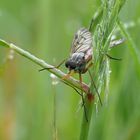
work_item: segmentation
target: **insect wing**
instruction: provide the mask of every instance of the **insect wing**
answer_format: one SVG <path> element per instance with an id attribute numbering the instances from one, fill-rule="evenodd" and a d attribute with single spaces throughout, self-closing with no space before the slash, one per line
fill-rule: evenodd
<path id="1" fill-rule="evenodd" d="M 82 29 L 79 29 L 75 35 L 75 37 L 74 37 L 71 49 L 71 54 L 76 53 L 80 53 L 81 52 L 85 53 L 89 50 L 91 49 L 92 52 L 92 38 L 91 33 L 87 30 L 89 29 L 84 28 L 80 28 Z"/>

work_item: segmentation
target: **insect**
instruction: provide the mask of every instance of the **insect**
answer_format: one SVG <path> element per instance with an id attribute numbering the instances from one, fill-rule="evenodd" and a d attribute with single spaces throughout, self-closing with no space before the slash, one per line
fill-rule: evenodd
<path id="1" fill-rule="evenodd" d="M 70 73 L 69 74 L 73 71 L 76 73 L 82 74 L 86 73 L 88 69 L 92 64 L 92 55 L 93 51 L 92 44 L 92 36 L 88 29 L 84 28 L 82 28 L 78 30 L 74 37 L 74 41 L 73 39 L 71 50 L 69 59 L 65 62 L 65 66 L 68 68 Z"/>
<path id="2" fill-rule="evenodd" d="M 89 28 L 81 28 L 75 33 L 73 41 L 71 46 L 70 55 L 69 57 L 65 62 L 66 69 L 67 67 L 69 71 L 67 75 L 62 78 L 64 79 L 69 78 L 74 73 L 78 73 L 79 75 L 79 81 L 82 89 L 82 74 L 86 73 L 88 70 L 91 80 L 91 84 L 93 85 L 99 99 L 101 105 L 102 105 L 102 101 L 101 100 L 100 95 L 92 77 L 92 75 L 89 70 L 89 69 L 92 65 L 93 53 L 93 38 L 91 33 L 91 29 L 94 22 L 95 24 L 98 18 L 99 19 L 102 14 L 102 10 L 99 10 L 92 19 L 90 23 L 90 24 Z M 83 89 L 82 91 L 81 89 L 81 93 L 74 87 L 73 87 L 76 92 L 82 97 L 82 101 L 84 109 L 86 119 L 88 122 L 88 119 L 86 113 L 86 109 L 84 103 L 84 98 Z M 124 40 L 121 40 L 117 41 L 111 42 L 110 47 L 113 48 L 113 47 L 118 45 L 124 42 Z M 59 68 L 64 62 L 63 60 L 58 66 L 49 68 L 44 68 L 39 71 L 41 71 L 47 69 Z M 121 60 L 116 58 L 109 56 L 111 55 L 105 54 L 108 58 L 116 60 Z"/>
<path id="3" fill-rule="evenodd" d="M 67 79 L 68 78 L 74 73 L 78 73 L 79 75 L 79 81 L 82 89 L 82 74 L 86 73 L 88 71 L 90 75 L 91 79 L 91 81 L 93 85 L 94 86 L 99 98 L 101 105 L 102 105 L 101 99 L 95 84 L 90 73 L 89 69 L 92 65 L 93 49 L 93 42 L 92 35 L 90 31 L 92 25 L 92 21 L 88 29 L 83 27 L 84 28 L 81 28 L 75 33 L 73 41 L 71 47 L 70 55 L 68 59 L 67 59 L 65 63 L 66 69 L 67 67 L 69 71 L 67 75 L 63 77 L 63 79 Z M 84 108 L 85 116 L 85 117 L 88 122 L 88 119 L 86 113 L 86 109 L 84 103 L 84 99 L 83 90 L 80 91 L 82 92 L 77 94 L 80 94 L 82 98 L 82 103 Z M 56 66 L 57 68 L 60 67 L 63 62 Z M 41 71 L 45 69 L 47 69 L 46 68 L 39 70 Z M 76 89 L 75 90 L 78 92 Z"/>
<path id="4" fill-rule="evenodd" d="M 63 78 L 68 78 L 70 76 L 74 73 L 78 73 L 79 75 L 79 80 L 82 87 L 82 77 L 81 75 L 87 72 L 92 65 L 93 49 L 93 42 L 92 35 L 90 31 L 90 27 L 89 29 L 84 28 L 80 28 L 76 33 L 73 40 L 71 48 L 70 56 L 66 62 L 65 61 L 65 66 L 69 69 L 69 73 Z M 98 91 L 94 82 L 92 78 L 90 72 L 91 81 L 94 86 L 99 98 L 101 104 L 102 106 L 102 104 Z M 83 91 L 81 91 L 82 100 L 84 105 L 83 95 Z M 86 113 L 85 111 L 85 115 L 86 117 Z"/>

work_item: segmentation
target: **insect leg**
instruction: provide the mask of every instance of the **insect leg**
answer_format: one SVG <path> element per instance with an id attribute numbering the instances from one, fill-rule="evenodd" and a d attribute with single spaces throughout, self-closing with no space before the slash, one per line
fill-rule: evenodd
<path id="1" fill-rule="evenodd" d="M 62 77 L 62 80 L 67 79 L 75 73 L 72 69 L 71 71 L 69 71 L 66 75 Z"/>
<path id="2" fill-rule="evenodd" d="M 99 99 L 101 105 L 102 107 L 102 103 L 100 95 L 94 81 L 93 82 L 93 78 L 91 74 L 90 70 L 88 70 L 89 75 L 91 79 L 91 81 L 94 87 Z"/>
<path id="3" fill-rule="evenodd" d="M 72 88 L 76 91 L 78 95 L 82 96 L 80 92 L 75 88 L 77 87 L 74 87 L 74 86 L 70 84 L 65 81 L 63 81 L 64 83 Z"/>
<path id="4" fill-rule="evenodd" d="M 81 96 L 82 102 L 82 107 L 84 107 L 84 111 L 86 120 L 88 123 L 88 119 L 86 111 L 85 103 L 83 93 L 81 93 L 74 87 L 68 83 L 65 82 L 65 84 L 71 87 L 75 90 L 77 94 Z"/>
<path id="5" fill-rule="evenodd" d="M 89 71 L 87 70 L 94 64 L 91 62 L 89 63 L 88 63 L 85 69 L 85 71 Z"/>
<path id="6" fill-rule="evenodd" d="M 51 69 L 58 68 L 67 60 L 63 60 L 59 65 L 53 67 L 40 69 L 39 71 L 44 71 L 42 70 Z"/>
<path id="7" fill-rule="evenodd" d="M 110 44 L 110 48 L 113 48 L 118 46 L 119 45 L 123 44 L 125 41 L 125 39 L 123 37 L 122 39 L 116 40 L 111 40 Z M 117 58 L 113 57 L 106 53 L 104 54 L 110 59 L 119 61 L 123 59 L 120 58 Z"/>
<path id="8" fill-rule="evenodd" d="M 123 37 L 122 39 L 116 40 L 112 40 L 110 43 L 110 48 L 113 48 L 118 46 L 119 45 L 123 44 L 125 41 L 125 39 Z M 105 54 L 108 58 L 114 60 L 119 60 L 117 61 L 123 60 L 121 58 L 117 58 L 113 57 L 108 54 Z"/>
<path id="9" fill-rule="evenodd" d="M 83 90 L 81 88 L 81 95 L 82 101 L 82 105 L 84 108 L 84 112 L 86 121 L 88 122 L 88 118 L 86 110 L 85 102 L 83 94 Z M 80 72 L 79 74 L 79 79 L 81 87 L 82 87 L 82 76 Z"/>
<path id="10" fill-rule="evenodd" d="M 110 59 L 120 61 L 123 59 L 121 58 L 117 58 L 113 57 L 108 54 L 104 54 Z"/>

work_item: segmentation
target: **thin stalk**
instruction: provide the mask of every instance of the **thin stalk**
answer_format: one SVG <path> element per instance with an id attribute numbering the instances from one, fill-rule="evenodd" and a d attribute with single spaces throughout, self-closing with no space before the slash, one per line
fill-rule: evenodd
<path id="1" fill-rule="evenodd" d="M 56 76 L 60 78 L 63 83 L 67 83 L 73 87 L 77 88 L 84 91 L 86 93 L 88 93 L 89 89 L 89 86 L 84 83 L 82 83 L 82 87 L 78 80 L 75 79 L 71 77 L 67 79 L 64 78 L 62 78 L 68 74 L 63 73 L 62 71 L 47 63 L 43 60 L 39 58 L 38 58 L 32 54 L 27 51 L 26 51 L 15 45 L 10 43 L 8 43 L 5 41 L 0 39 L 0 46 L 2 46 L 12 49 L 18 53 L 19 54 L 30 60 L 38 65 L 39 65 L 43 68 L 54 68 L 52 69 L 45 69 L 47 70 L 51 73 L 52 73 Z"/>
<path id="2" fill-rule="evenodd" d="M 125 0 L 121 0 L 115 1 L 117 0 L 110 0 L 112 1 L 104 0 L 106 1 L 102 1 L 102 12 L 100 22 L 96 27 L 96 29 L 94 33 L 94 38 L 95 44 L 93 58 L 94 56 L 94 68 L 92 69 L 92 73 L 96 73 L 96 75 L 91 77 L 94 77 L 94 80 L 97 86 L 97 90 L 99 91 L 99 94 L 108 91 L 108 84 L 106 84 L 106 82 L 109 83 L 109 66 L 106 62 L 108 58 L 103 54 L 100 52 L 105 52 L 103 53 L 107 54 L 110 48 L 110 42 L 112 34 L 116 26 L 117 22 L 118 15 L 120 11 L 120 10 L 125 2 Z M 90 99 L 90 97 L 86 96 L 85 101 L 86 106 L 87 110 L 88 122 L 84 119 L 84 115 L 83 118 L 81 127 L 80 140 L 88 140 L 90 127 L 91 122 L 93 117 L 95 117 L 94 106 L 95 100 L 94 100 L 94 95 L 93 93 L 97 93 L 96 92 L 94 87 L 92 94 L 89 94 L 93 99 Z M 98 106 L 98 100 L 96 103 L 97 103 Z M 108 76 L 107 74 L 108 72 Z"/>
<path id="3" fill-rule="evenodd" d="M 85 100 L 85 105 L 87 110 L 85 111 L 87 111 L 88 121 L 88 123 L 86 120 L 84 114 L 83 115 L 81 127 L 80 140 L 87 140 L 88 138 L 89 130 L 91 122 L 92 112 L 94 104 L 94 100 L 92 99 L 90 102 L 87 95 L 86 97 Z M 89 95 L 92 96 L 92 95 L 93 94 Z"/>
<path id="4" fill-rule="evenodd" d="M 57 103 L 56 92 L 55 86 L 56 85 L 52 84 L 53 92 L 53 140 L 57 140 L 58 139 L 57 132 L 56 120 L 57 118 L 56 113 L 57 109 L 56 109 L 57 107 Z M 52 80 L 53 80 L 53 79 L 52 78 Z"/>

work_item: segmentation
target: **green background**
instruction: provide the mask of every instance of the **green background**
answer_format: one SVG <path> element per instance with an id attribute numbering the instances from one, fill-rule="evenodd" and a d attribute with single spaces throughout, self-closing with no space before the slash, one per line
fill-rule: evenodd
<path id="1" fill-rule="evenodd" d="M 56 94 L 56 118 L 57 136 L 59 140 L 77 140 L 79 137 L 82 115 L 82 108 L 77 112 L 80 97 L 69 87 L 60 82 L 56 85 L 53 85 L 50 73 L 46 71 L 42 72 L 38 72 L 40 67 L 15 53 L 13 55 L 9 49 L 0 48 L 0 140 L 49 140 L 53 139 L 54 131 L 54 94 Z M 75 1 L 75 0 L 26 0 L 0 0 L 0 38 L 13 43 L 31 52 L 51 64 L 56 65 L 69 56 L 69 52 L 74 33 L 82 26 L 88 27 L 90 21 L 93 14 L 97 10 L 101 3 L 99 0 L 88 0 L 84 1 L 80 0 Z M 104 106 L 94 118 L 91 125 L 89 139 L 102 140 L 139 140 L 140 138 L 140 69 L 140 65 L 135 63 L 135 59 L 130 47 L 127 46 L 127 40 L 126 43 L 114 49 L 109 53 L 113 56 L 123 58 L 122 62 L 111 61 L 111 67 L 110 88 L 107 106 Z M 140 0 L 127 0 L 120 14 L 120 19 L 127 25 L 129 25 L 128 31 L 132 38 L 134 44 L 137 50 L 137 56 L 140 57 L 140 51 L 139 47 L 140 41 L 139 37 L 140 33 Z M 88 83 L 88 77 L 86 73 L 83 80 Z M 60 69 L 65 72 L 67 72 L 66 68 L 63 65 Z M 14 58 L 10 58 L 11 54 Z"/>

